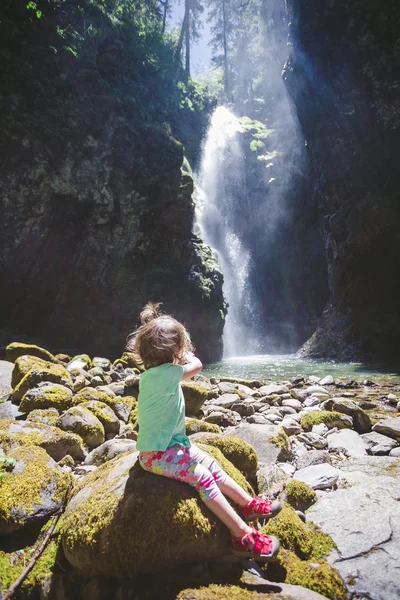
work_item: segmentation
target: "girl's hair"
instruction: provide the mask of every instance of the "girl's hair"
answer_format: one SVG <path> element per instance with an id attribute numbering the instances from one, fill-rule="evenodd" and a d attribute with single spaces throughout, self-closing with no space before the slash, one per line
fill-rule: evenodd
<path id="1" fill-rule="evenodd" d="M 126 349 L 134 354 L 136 362 L 143 365 L 145 370 L 166 363 L 170 363 L 181 364 L 185 359 L 187 353 L 193 351 L 193 346 L 189 334 L 183 325 L 171 316 L 160 314 L 160 303 L 147 303 L 140 315 L 141 326 L 127 337 Z"/>

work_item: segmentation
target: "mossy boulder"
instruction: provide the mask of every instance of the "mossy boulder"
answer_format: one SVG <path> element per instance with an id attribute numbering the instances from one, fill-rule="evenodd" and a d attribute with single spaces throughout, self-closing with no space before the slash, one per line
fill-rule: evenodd
<path id="1" fill-rule="evenodd" d="M 85 408 L 92 412 L 102 424 L 104 428 L 105 433 L 119 433 L 120 424 L 119 420 L 113 410 L 107 404 L 98 401 L 92 400 L 93 401 L 85 402 L 79 405 L 81 408 Z"/>
<path id="2" fill-rule="evenodd" d="M 50 408 L 46 409 L 37 409 L 30 412 L 27 419 L 32 422 L 41 423 L 52 426 L 56 426 L 56 421 L 59 416 L 59 412 L 54 408 Z"/>
<path id="3" fill-rule="evenodd" d="M 190 440 L 197 444 L 202 443 L 218 448 L 227 459 L 244 475 L 246 479 L 255 480 L 258 467 L 258 460 L 256 451 L 250 444 L 233 435 L 224 435 L 213 433 L 199 433 L 191 436 Z"/>
<path id="4" fill-rule="evenodd" d="M 288 483 L 285 489 L 286 496 L 288 504 L 294 508 L 295 510 L 299 510 L 303 512 L 311 506 L 316 500 L 316 492 L 310 487 L 305 483 L 301 481 L 292 479 Z"/>
<path id="5" fill-rule="evenodd" d="M 111 368 L 111 362 L 109 359 L 101 357 L 94 357 L 91 362 L 91 367 L 94 368 L 98 367 L 104 370 L 105 371 L 109 371 Z"/>
<path id="6" fill-rule="evenodd" d="M 109 397 L 105 402 L 114 412 L 118 418 L 126 423 L 130 420 L 130 415 L 135 406 L 137 406 L 137 402 L 135 398 L 130 396 L 123 396 L 125 397 L 117 396 Z"/>
<path id="7" fill-rule="evenodd" d="M 126 439 L 119 439 L 115 438 L 105 442 L 101 445 L 90 452 L 83 463 L 86 465 L 94 465 L 98 466 L 114 458 L 118 455 L 127 452 L 136 452 L 136 443 L 134 440 Z"/>
<path id="8" fill-rule="evenodd" d="M 24 355 L 17 358 L 14 364 L 12 375 L 11 384 L 14 389 L 29 371 L 34 368 L 46 368 L 51 367 L 52 363 L 41 358 L 34 356 L 28 355 Z"/>
<path id="9" fill-rule="evenodd" d="M 117 395 L 106 386 L 102 386 L 103 389 L 87 387 L 78 392 L 74 398 L 74 403 L 77 404 L 84 403 L 90 401 L 96 401 L 101 402 L 109 406 L 113 410 L 117 417 L 126 423 L 128 421 L 130 413 L 136 401 L 135 397 L 126 396 L 122 397 Z"/>
<path id="10" fill-rule="evenodd" d="M 36 387 L 43 382 L 47 382 L 56 383 L 67 387 L 72 388 L 72 378 L 64 366 L 57 364 L 53 364 L 46 367 L 34 368 L 29 371 L 22 379 L 15 388 L 11 397 L 12 401 L 16 404 L 20 402 L 28 390 Z"/>
<path id="11" fill-rule="evenodd" d="M 74 356 L 67 365 L 67 367 L 68 371 L 72 371 L 76 369 L 87 371 L 91 366 L 91 361 L 90 357 L 86 354 L 82 354 Z"/>
<path id="12" fill-rule="evenodd" d="M 266 464 L 291 460 L 292 453 L 289 439 L 280 425 L 256 424 L 251 424 L 243 421 L 234 431 L 235 436 L 247 442 L 255 449 L 259 461 Z"/>
<path id="13" fill-rule="evenodd" d="M 60 534 L 55 532 L 52 536 L 42 555 L 38 558 L 33 568 L 16 591 L 13 597 L 17 600 L 25 600 L 32 598 L 47 598 L 46 594 L 42 594 L 47 584 L 56 570 L 59 557 L 60 543 Z M 34 546 L 28 546 L 21 549 L 9 553 L 0 551 L 0 591 L 5 591 L 16 581 L 26 567 L 27 561 L 27 557 L 31 557 L 34 550 Z M 47 532 L 49 525 L 48 523 L 42 528 L 37 541 L 37 545 L 40 544 Z"/>
<path id="14" fill-rule="evenodd" d="M 110 390 L 106 391 L 91 387 L 85 387 L 77 393 L 74 397 L 74 404 L 77 405 L 81 403 L 92 401 L 97 401 L 107 403 L 108 399 L 115 397 L 115 393 Z"/>
<path id="15" fill-rule="evenodd" d="M 292 456 L 291 444 L 289 438 L 286 433 L 282 427 L 280 427 L 276 435 L 270 438 L 270 442 L 274 444 L 281 449 L 281 460 L 287 461 L 291 460 Z"/>
<path id="16" fill-rule="evenodd" d="M 118 358 L 113 362 L 113 366 L 117 366 L 120 365 L 124 367 L 125 368 L 133 368 L 138 370 L 143 370 L 143 367 L 137 363 L 135 359 L 135 355 L 133 353 L 129 352 L 124 352 L 122 356 Z"/>
<path id="17" fill-rule="evenodd" d="M 86 477 L 78 484 L 75 495 L 68 505 L 62 523 L 62 541 L 65 555 L 76 571 L 87 576 L 133 577 L 142 573 L 159 573 L 180 564 L 218 559 L 225 554 L 230 554 L 230 540 L 228 531 L 207 509 L 194 489 L 187 484 L 143 471 L 137 463 L 136 453 L 129 453 L 110 461 Z"/>
<path id="18" fill-rule="evenodd" d="M 64 431 L 77 433 L 90 448 L 95 448 L 105 442 L 105 431 L 103 426 L 99 419 L 89 410 L 81 405 L 79 405 L 69 409 L 60 416 L 57 420 L 56 425 Z"/>
<path id="19" fill-rule="evenodd" d="M 4 535 L 20 529 L 31 523 L 43 520 L 52 514 L 62 505 L 67 490 L 70 484 L 70 476 L 62 471 L 46 451 L 39 447 L 25 445 L 7 452 L 7 458 L 17 461 L 12 471 L 3 475 L 0 486 L 0 534 Z"/>
<path id="20" fill-rule="evenodd" d="M 323 423 L 330 429 L 336 427 L 340 429 L 345 428 L 351 428 L 353 424 L 353 421 L 351 417 L 335 411 L 329 411 L 315 410 L 317 411 L 312 411 L 302 416 L 300 420 L 300 424 L 305 431 L 310 431 L 314 425 Z"/>
<path id="21" fill-rule="evenodd" d="M 58 411 L 62 412 L 70 408 L 73 402 L 73 394 L 71 390 L 65 386 L 55 383 L 45 382 L 40 383 L 37 387 L 28 390 L 24 395 L 21 401 L 19 408 L 20 412 L 28 413 L 36 409 L 56 408 Z"/>
<path id="22" fill-rule="evenodd" d="M 48 351 L 36 345 L 31 344 L 27 344 L 20 342 L 13 342 L 6 347 L 6 360 L 11 362 L 15 362 L 18 358 L 24 355 L 28 355 L 37 357 L 50 362 L 56 362 L 54 355 Z"/>
<path id="23" fill-rule="evenodd" d="M 318 530 L 313 524 L 306 524 L 299 517 L 293 508 L 286 504 L 278 515 L 267 523 L 261 530 L 265 534 L 274 535 L 280 539 L 281 549 L 275 560 L 266 567 L 267 578 L 276 581 L 283 581 L 290 584 L 302 586 L 315 591 L 333 600 L 345 599 L 346 595 L 346 589 L 337 571 L 328 564 L 324 557 L 330 553 L 335 546 L 331 538 Z"/>
<path id="24" fill-rule="evenodd" d="M 135 431 L 139 430 L 138 429 L 138 402 L 134 403 L 131 411 L 129 416 L 128 423 L 132 425 L 133 426 Z"/>
<path id="25" fill-rule="evenodd" d="M 186 417 L 185 419 L 186 431 L 186 435 L 190 436 L 191 435 L 202 432 L 215 433 L 220 433 L 221 431 L 218 425 L 206 422 L 198 419 Z"/>
<path id="26" fill-rule="evenodd" d="M 55 357 L 56 361 L 57 361 L 65 365 L 66 365 L 70 362 L 71 358 L 68 354 L 62 353 L 58 353 L 60 354 L 56 354 Z"/>
<path id="27" fill-rule="evenodd" d="M 26 421 L 20 421 L 0 420 L 0 445 L 5 451 L 9 451 L 20 446 L 29 445 L 39 446 L 45 450 L 55 461 L 59 461 L 65 456 L 69 454 L 76 460 L 83 460 L 87 454 L 82 442 L 82 438 L 74 433 L 69 433 L 62 431 L 57 427 Z"/>
<path id="28" fill-rule="evenodd" d="M 184 382 L 181 384 L 185 400 L 185 411 L 186 415 L 191 416 L 197 416 L 199 413 L 202 406 L 209 396 L 209 389 L 205 386 L 199 383 L 195 382 Z"/>
<path id="29" fill-rule="evenodd" d="M 202 587 L 195 589 L 186 589 L 181 591 L 175 600 L 280 600 L 278 599 L 285 600 L 281 595 L 267 592 L 263 593 L 255 590 L 250 590 L 240 586 L 227 584 L 223 585 L 217 584 L 210 584 L 212 585 Z"/>

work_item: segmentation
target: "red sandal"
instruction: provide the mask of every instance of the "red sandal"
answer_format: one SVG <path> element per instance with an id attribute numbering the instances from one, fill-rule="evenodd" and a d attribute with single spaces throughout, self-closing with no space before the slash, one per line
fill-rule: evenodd
<path id="1" fill-rule="evenodd" d="M 251 558 L 263 562 L 269 562 L 279 553 L 280 543 L 276 537 L 263 534 L 252 527 L 252 531 L 241 538 L 236 538 L 232 537 L 232 555 L 243 558 Z"/>
<path id="2" fill-rule="evenodd" d="M 269 519 L 275 516 L 280 512 L 282 508 L 282 503 L 278 500 L 273 501 L 264 499 L 256 497 L 251 500 L 247 506 L 241 508 L 242 514 L 245 521 L 253 521 L 259 519 Z"/>

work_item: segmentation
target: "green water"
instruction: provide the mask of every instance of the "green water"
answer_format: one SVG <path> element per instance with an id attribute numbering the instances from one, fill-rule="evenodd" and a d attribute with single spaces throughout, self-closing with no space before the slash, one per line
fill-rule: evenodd
<path id="1" fill-rule="evenodd" d="M 398 369 L 391 369 L 382 365 L 367 365 L 360 363 L 344 363 L 327 360 L 305 359 L 298 358 L 294 355 L 255 355 L 239 357 L 228 358 L 216 363 L 204 366 L 203 374 L 208 377 L 215 376 L 224 376 L 266 380 L 288 380 L 297 375 L 308 376 L 314 375 L 320 378 L 331 374 L 335 379 L 340 378 L 353 379 L 361 382 L 366 379 L 381 383 L 400 385 L 400 364 Z"/>

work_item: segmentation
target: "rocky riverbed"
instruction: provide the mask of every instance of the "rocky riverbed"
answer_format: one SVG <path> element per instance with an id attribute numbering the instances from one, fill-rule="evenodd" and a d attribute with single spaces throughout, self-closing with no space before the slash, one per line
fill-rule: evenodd
<path id="1" fill-rule="evenodd" d="M 400 385 L 342 379 L 297 376 L 287 381 L 243 380 L 227 377 L 198 377 L 183 384 L 187 416 L 187 431 L 193 441 L 211 453 L 236 480 L 250 491 L 286 501 L 281 515 L 263 526 L 263 531 L 279 536 L 282 546 L 277 560 L 266 567 L 230 556 L 228 531 L 209 513 L 190 486 L 141 471 L 137 461 L 137 399 L 140 371 L 129 353 L 114 362 L 102 357 L 56 355 L 36 346 L 14 343 L 7 348 L 6 360 L 0 362 L 0 597 L 21 573 L 58 512 L 65 509 L 44 553 L 17 592 L 16 597 L 42 600 L 165 599 L 193 600 L 226 599 L 306 599 L 394 600 L 400 597 Z"/>

